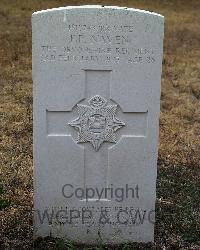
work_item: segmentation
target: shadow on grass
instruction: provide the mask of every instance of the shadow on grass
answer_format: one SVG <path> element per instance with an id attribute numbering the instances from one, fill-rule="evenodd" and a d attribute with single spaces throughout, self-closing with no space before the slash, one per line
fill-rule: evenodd
<path id="1" fill-rule="evenodd" d="M 9 207 L 11 205 L 11 201 L 6 199 L 0 198 L 0 211 L 7 207 Z M 0 196 L 2 196 L 5 192 L 3 186 L 4 185 L 0 183 Z"/>
<path id="2" fill-rule="evenodd" d="M 114 246 L 107 244 L 100 244 L 97 246 L 89 246 L 78 244 L 73 244 L 73 243 L 69 241 L 65 241 L 61 239 L 57 238 L 48 237 L 42 238 L 40 237 L 36 239 L 34 243 L 34 249 L 40 250 L 45 249 L 66 250 L 126 250 L 147 249 L 152 249 L 153 245 L 150 243 L 146 244 L 140 243 L 126 243 L 118 245 L 112 245 Z"/>

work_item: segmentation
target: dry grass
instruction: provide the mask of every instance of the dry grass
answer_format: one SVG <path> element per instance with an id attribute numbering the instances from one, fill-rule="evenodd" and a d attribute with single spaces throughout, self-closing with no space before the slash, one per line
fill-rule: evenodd
<path id="1" fill-rule="evenodd" d="M 157 197 L 157 216 L 155 244 L 149 245 L 136 244 L 128 245 L 122 245 L 114 249 L 200 249 L 200 220 L 199 216 L 200 192 L 198 187 L 200 168 L 200 48 L 200 0 L 173 0 L 109 1 L 96 1 L 32 0 L 0 0 L 0 119 L 1 137 L 0 141 L 1 163 L 0 212 L 2 220 L 0 243 L 0 249 L 33 249 L 32 240 L 32 216 L 31 212 L 32 204 L 32 91 L 31 68 L 31 12 L 38 10 L 60 6 L 84 4 L 88 3 L 92 4 L 115 5 L 133 7 L 155 11 L 165 16 L 165 34 L 161 106 L 160 135 Z M 77 247 L 70 244 L 64 245 L 62 241 L 49 238 L 44 240 L 40 239 L 36 243 L 34 249 L 77 249 Z"/>

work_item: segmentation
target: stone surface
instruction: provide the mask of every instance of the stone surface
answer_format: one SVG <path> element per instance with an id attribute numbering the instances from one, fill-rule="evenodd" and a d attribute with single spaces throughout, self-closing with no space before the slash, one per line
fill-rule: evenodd
<path id="1" fill-rule="evenodd" d="M 157 148 L 159 125 L 160 86 L 162 57 L 163 29 L 163 19 L 161 15 L 140 10 L 115 7 L 84 6 L 80 7 L 67 7 L 36 12 L 32 17 L 33 39 L 33 49 L 34 143 L 34 225 L 35 237 L 48 235 L 65 238 L 77 242 L 94 244 L 100 242 L 112 244 L 131 241 L 146 242 L 153 241 L 154 235 L 154 213 L 156 193 Z"/>

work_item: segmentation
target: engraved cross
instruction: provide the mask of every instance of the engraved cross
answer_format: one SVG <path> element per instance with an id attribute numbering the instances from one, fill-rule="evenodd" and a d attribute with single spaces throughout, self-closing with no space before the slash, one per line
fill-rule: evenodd
<path id="1" fill-rule="evenodd" d="M 47 111 L 49 123 L 49 134 L 53 130 L 51 134 L 55 136 L 61 133 L 65 134 L 68 129 L 67 135 L 73 137 L 75 142 L 84 147 L 84 186 L 101 189 L 106 187 L 110 184 L 108 183 L 109 159 L 109 149 L 119 143 L 121 137 L 142 137 L 146 136 L 146 124 L 147 112 L 122 112 L 119 106 L 110 99 L 110 80 L 111 70 L 86 70 L 85 93 L 85 99 L 74 107 L 73 112 L 69 111 Z M 60 133 L 56 132 L 60 129 Z M 66 123 L 68 124 L 66 129 Z"/>

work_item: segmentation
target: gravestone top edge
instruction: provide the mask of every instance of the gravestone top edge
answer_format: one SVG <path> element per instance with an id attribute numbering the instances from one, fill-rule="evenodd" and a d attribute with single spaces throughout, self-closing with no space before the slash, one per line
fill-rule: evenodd
<path id="1" fill-rule="evenodd" d="M 71 6 L 61 7 L 49 9 L 37 11 L 32 14 L 32 16 L 38 15 L 41 14 L 45 14 L 51 12 L 58 11 L 62 11 L 76 9 L 99 9 L 116 10 L 120 11 L 125 10 L 133 12 L 137 12 L 143 14 L 154 16 L 165 19 L 164 18 L 164 16 L 158 13 L 153 12 L 140 9 L 134 8 L 123 7 L 113 6 L 94 5 L 93 5 L 83 5 L 79 6 Z"/>

